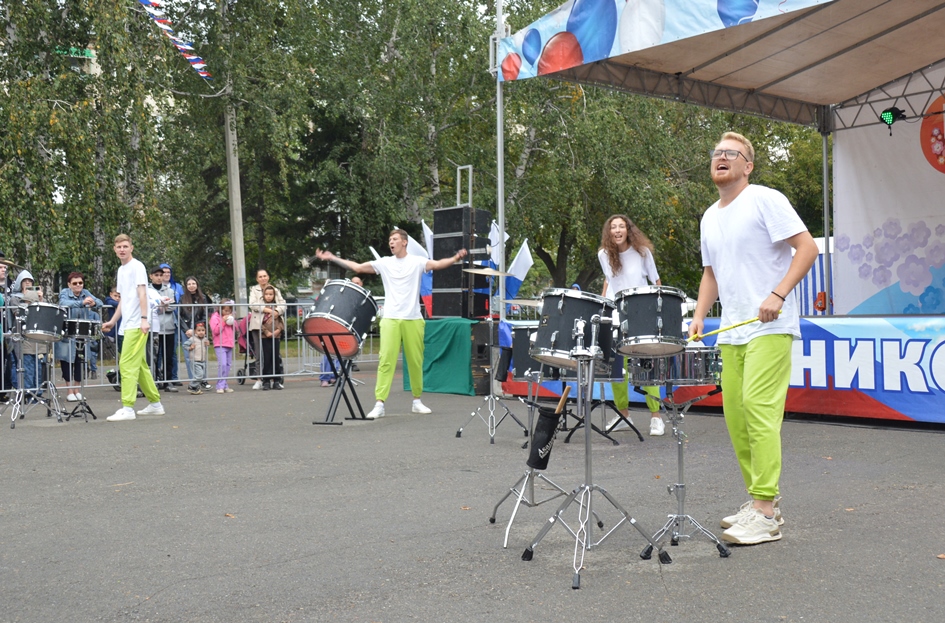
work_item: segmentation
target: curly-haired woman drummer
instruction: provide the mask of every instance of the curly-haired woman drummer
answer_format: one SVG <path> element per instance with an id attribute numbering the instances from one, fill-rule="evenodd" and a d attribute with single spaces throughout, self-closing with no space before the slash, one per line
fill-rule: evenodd
<path id="1" fill-rule="evenodd" d="M 622 290 L 648 285 L 647 280 L 654 285 L 662 285 L 656 267 L 653 254 L 653 244 L 648 238 L 626 215 L 618 214 L 609 217 L 604 224 L 598 258 L 605 278 L 602 296 L 611 300 Z M 659 387 L 648 386 L 643 388 L 647 394 L 646 403 L 651 413 L 650 436 L 660 436 L 664 434 L 665 425 L 659 414 Z M 623 383 L 612 383 L 612 388 L 615 406 L 626 418 L 629 412 L 628 375 L 625 370 Z"/>

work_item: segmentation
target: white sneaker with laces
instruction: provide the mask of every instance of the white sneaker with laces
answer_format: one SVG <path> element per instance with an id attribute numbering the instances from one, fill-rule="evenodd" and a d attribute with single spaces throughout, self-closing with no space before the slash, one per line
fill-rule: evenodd
<path id="1" fill-rule="evenodd" d="M 742 517 L 739 522 L 722 532 L 721 540 L 731 543 L 743 545 L 750 545 L 779 540 L 783 537 L 780 528 L 775 518 L 768 519 L 760 510 L 752 509 L 749 513 Z"/>
<path id="2" fill-rule="evenodd" d="M 749 499 L 746 503 L 742 504 L 734 515 L 724 517 L 719 523 L 722 528 L 727 529 L 738 523 L 741 519 L 749 514 L 753 509 L 753 500 Z M 780 508 L 781 496 L 776 496 L 773 501 L 774 513 L 774 518 L 780 526 L 784 524 L 784 520 Z"/>
<path id="3" fill-rule="evenodd" d="M 106 420 L 112 422 L 118 421 L 122 421 L 135 420 L 136 418 L 135 413 L 133 409 L 129 407 L 122 407 L 117 410 L 113 415 L 107 417 Z"/>
<path id="4" fill-rule="evenodd" d="M 378 401 L 375 405 L 373 409 L 365 416 L 368 419 L 377 419 L 385 416 L 385 409 L 384 402 Z"/>
<path id="5" fill-rule="evenodd" d="M 665 424 L 660 416 L 652 416 L 649 433 L 650 436 L 663 436 L 665 431 Z"/>
<path id="6" fill-rule="evenodd" d="M 165 415 L 165 410 L 160 402 L 154 402 L 156 403 L 151 403 L 143 409 L 137 411 L 137 415 Z"/>
<path id="7" fill-rule="evenodd" d="M 417 414 L 428 414 L 432 413 L 432 410 L 424 405 L 419 399 L 414 399 L 412 405 L 412 413 Z"/>
<path id="8" fill-rule="evenodd" d="M 254 384 L 252 388 L 254 390 L 260 390 L 262 387 L 262 382 L 261 380 L 257 380 Z"/>

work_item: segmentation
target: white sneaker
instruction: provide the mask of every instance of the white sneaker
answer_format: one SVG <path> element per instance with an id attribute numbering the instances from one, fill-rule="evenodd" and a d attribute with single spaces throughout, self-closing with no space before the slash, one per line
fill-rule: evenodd
<path id="1" fill-rule="evenodd" d="M 75 402 L 79 400 L 79 398 L 74 394 L 68 394 L 66 400 L 69 402 Z"/>
<path id="2" fill-rule="evenodd" d="M 734 515 L 724 517 L 719 523 L 722 528 L 727 529 L 738 523 L 743 518 L 750 514 L 753 509 L 753 500 L 749 499 L 746 503 L 742 504 Z M 784 520 L 779 507 L 782 496 L 778 496 L 773 499 L 774 514 L 774 518 L 780 526 L 784 524 Z"/>
<path id="3" fill-rule="evenodd" d="M 252 388 L 254 390 L 260 390 L 262 387 L 262 382 L 261 380 L 257 380 L 254 384 Z"/>
<path id="4" fill-rule="evenodd" d="M 412 405 L 412 413 L 417 414 L 428 414 L 432 413 L 432 410 L 424 405 L 419 399 L 414 399 Z"/>
<path id="5" fill-rule="evenodd" d="M 653 416 L 651 420 L 649 435 L 652 436 L 663 436 L 665 431 L 665 425 L 661 417 L 657 416 Z"/>
<path id="6" fill-rule="evenodd" d="M 137 411 L 137 415 L 165 415 L 165 410 L 160 402 L 154 402 L 156 403 L 151 403 L 143 409 Z"/>
<path id="7" fill-rule="evenodd" d="M 112 422 L 118 421 L 122 421 L 135 420 L 136 418 L 134 410 L 131 408 L 122 407 L 117 410 L 113 415 L 107 417 L 106 420 Z"/>
<path id="8" fill-rule="evenodd" d="M 619 416 L 614 417 L 608 424 L 606 430 L 610 432 L 629 428 L 628 421 L 631 425 L 633 423 L 632 419 L 629 415 L 622 418 Z"/>
<path id="9" fill-rule="evenodd" d="M 760 510 L 752 509 L 749 513 L 742 517 L 740 521 L 722 533 L 721 539 L 731 543 L 743 545 L 750 545 L 779 540 L 782 536 L 779 525 L 774 518 L 768 519 Z"/>
<path id="10" fill-rule="evenodd" d="M 385 416 L 385 407 L 383 402 L 377 401 L 373 409 L 366 415 L 366 419 L 377 419 Z"/>
<path id="11" fill-rule="evenodd" d="M 82 401 L 83 399 L 83 395 L 82 397 L 81 393 L 76 393 L 74 394 L 76 401 Z"/>

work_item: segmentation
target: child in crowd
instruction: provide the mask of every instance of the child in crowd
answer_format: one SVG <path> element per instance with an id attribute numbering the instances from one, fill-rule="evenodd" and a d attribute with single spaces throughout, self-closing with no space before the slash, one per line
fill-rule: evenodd
<path id="1" fill-rule="evenodd" d="M 281 355 L 281 339 L 285 331 L 285 322 L 280 313 L 276 301 L 276 292 L 274 287 L 268 285 L 263 288 L 263 304 L 265 310 L 261 326 L 263 371 L 263 390 L 273 389 L 278 390 L 283 389 L 283 365 Z"/>
<path id="2" fill-rule="evenodd" d="M 211 315 L 210 324 L 218 366 L 216 393 L 220 394 L 234 392 L 228 385 L 227 380 L 232 363 L 233 349 L 235 344 L 236 322 L 232 312 L 234 303 L 231 299 L 223 302 L 219 310 Z"/>
<path id="3" fill-rule="evenodd" d="M 193 335 L 184 342 L 184 348 L 189 352 L 192 371 L 192 379 L 188 388 L 188 392 L 193 395 L 199 395 L 203 393 L 201 387 L 206 378 L 206 369 L 209 341 L 206 337 L 206 328 L 204 322 L 197 322 L 193 331 Z"/>

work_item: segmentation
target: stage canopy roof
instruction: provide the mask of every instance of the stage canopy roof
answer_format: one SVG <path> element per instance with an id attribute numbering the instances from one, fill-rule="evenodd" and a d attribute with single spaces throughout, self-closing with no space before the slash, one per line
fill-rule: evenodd
<path id="1" fill-rule="evenodd" d="M 940 38 L 945 31 L 945 1 L 933 0 L 571 0 L 498 44 L 497 61 L 500 80 L 508 81 L 543 76 L 813 126 L 827 132 L 880 123 L 879 112 L 892 105 L 901 108 L 908 117 L 921 116 L 944 87 L 939 69 L 945 66 L 945 51 Z"/>

